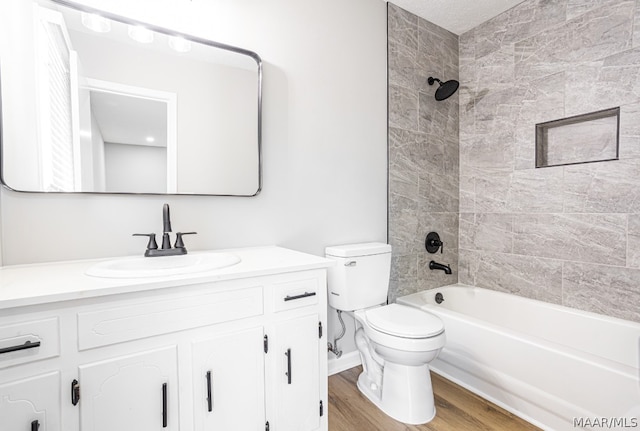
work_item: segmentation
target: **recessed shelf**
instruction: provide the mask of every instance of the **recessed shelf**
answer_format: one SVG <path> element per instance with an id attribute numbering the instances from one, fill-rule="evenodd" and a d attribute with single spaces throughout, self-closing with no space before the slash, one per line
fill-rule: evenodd
<path id="1" fill-rule="evenodd" d="M 619 150 L 619 129 L 620 107 L 608 109 L 543 123 L 536 124 L 536 168 L 614 160 L 618 160 Z"/>

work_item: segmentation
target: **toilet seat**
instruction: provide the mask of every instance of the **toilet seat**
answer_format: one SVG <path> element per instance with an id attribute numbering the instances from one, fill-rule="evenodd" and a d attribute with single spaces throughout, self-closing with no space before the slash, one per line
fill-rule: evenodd
<path id="1" fill-rule="evenodd" d="M 429 314 L 425 311 L 398 304 L 392 304 L 356 311 L 353 315 L 361 325 L 370 340 L 382 346 L 408 352 L 424 352 L 436 350 L 443 347 L 446 339 L 443 322 L 436 316 Z M 426 329 L 422 330 L 417 327 L 417 323 L 414 325 L 402 326 L 403 319 L 396 323 L 390 321 L 390 316 L 398 313 L 410 315 L 414 318 L 413 322 L 426 322 Z M 429 337 L 416 337 L 416 334 L 431 333 Z M 400 333 L 414 334 L 413 337 L 398 335 Z M 411 311 L 416 311 L 425 315 L 416 315 Z M 370 321 L 370 316 L 373 316 L 374 326 Z M 389 333 L 394 331 L 396 334 Z"/>
<path id="2" fill-rule="evenodd" d="M 422 339 L 436 336 L 444 332 L 444 325 L 441 319 L 436 316 L 422 310 L 416 308 L 394 303 L 388 305 L 365 310 L 365 316 L 370 327 L 382 333 L 398 337 L 414 339 Z"/>

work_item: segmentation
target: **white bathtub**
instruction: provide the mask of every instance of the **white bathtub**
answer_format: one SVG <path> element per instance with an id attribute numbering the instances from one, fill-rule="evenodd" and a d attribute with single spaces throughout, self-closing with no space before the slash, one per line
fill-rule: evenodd
<path id="1" fill-rule="evenodd" d="M 505 408 L 535 425 L 549 430 L 604 429 L 640 430 L 640 324 L 490 290 L 462 285 L 452 285 L 398 298 L 396 302 L 417 307 L 437 315 L 444 321 L 447 344 L 438 358 L 431 363 L 432 370 Z M 443 294 L 444 302 L 436 304 L 435 295 L 438 291 Z"/>

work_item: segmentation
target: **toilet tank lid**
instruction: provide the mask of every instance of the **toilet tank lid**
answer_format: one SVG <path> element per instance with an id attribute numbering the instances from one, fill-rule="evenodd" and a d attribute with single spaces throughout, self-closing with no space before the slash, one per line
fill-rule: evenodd
<path id="1" fill-rule="evenodd" d="M 325 253 L 327 256 L 342 257 L 352 257 L 365 256 L 388 253 L 391 253 L 391 246 L 385 243 L 370 242 L 372 243 L 348 244 L 344 245 L 325 247 Z"/>

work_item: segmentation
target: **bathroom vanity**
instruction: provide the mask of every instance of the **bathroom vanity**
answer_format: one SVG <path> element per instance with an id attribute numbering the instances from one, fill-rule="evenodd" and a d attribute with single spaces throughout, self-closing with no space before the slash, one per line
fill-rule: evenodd
<path id="1" fill-rule="evenodd" d="M 0 415 L 3 429 L 51 431 L 175 430 L 292 431 L 327 430 L 326 269 L 333 263 L 326 259 L 278 247 L 262 247 L 224 251 L 238 256 L 239 263 L 224 268 L 155 277 L 109 278 L 85 275 L 102 262 L 94 260 L 7 267 L 0 269 Z"/>

